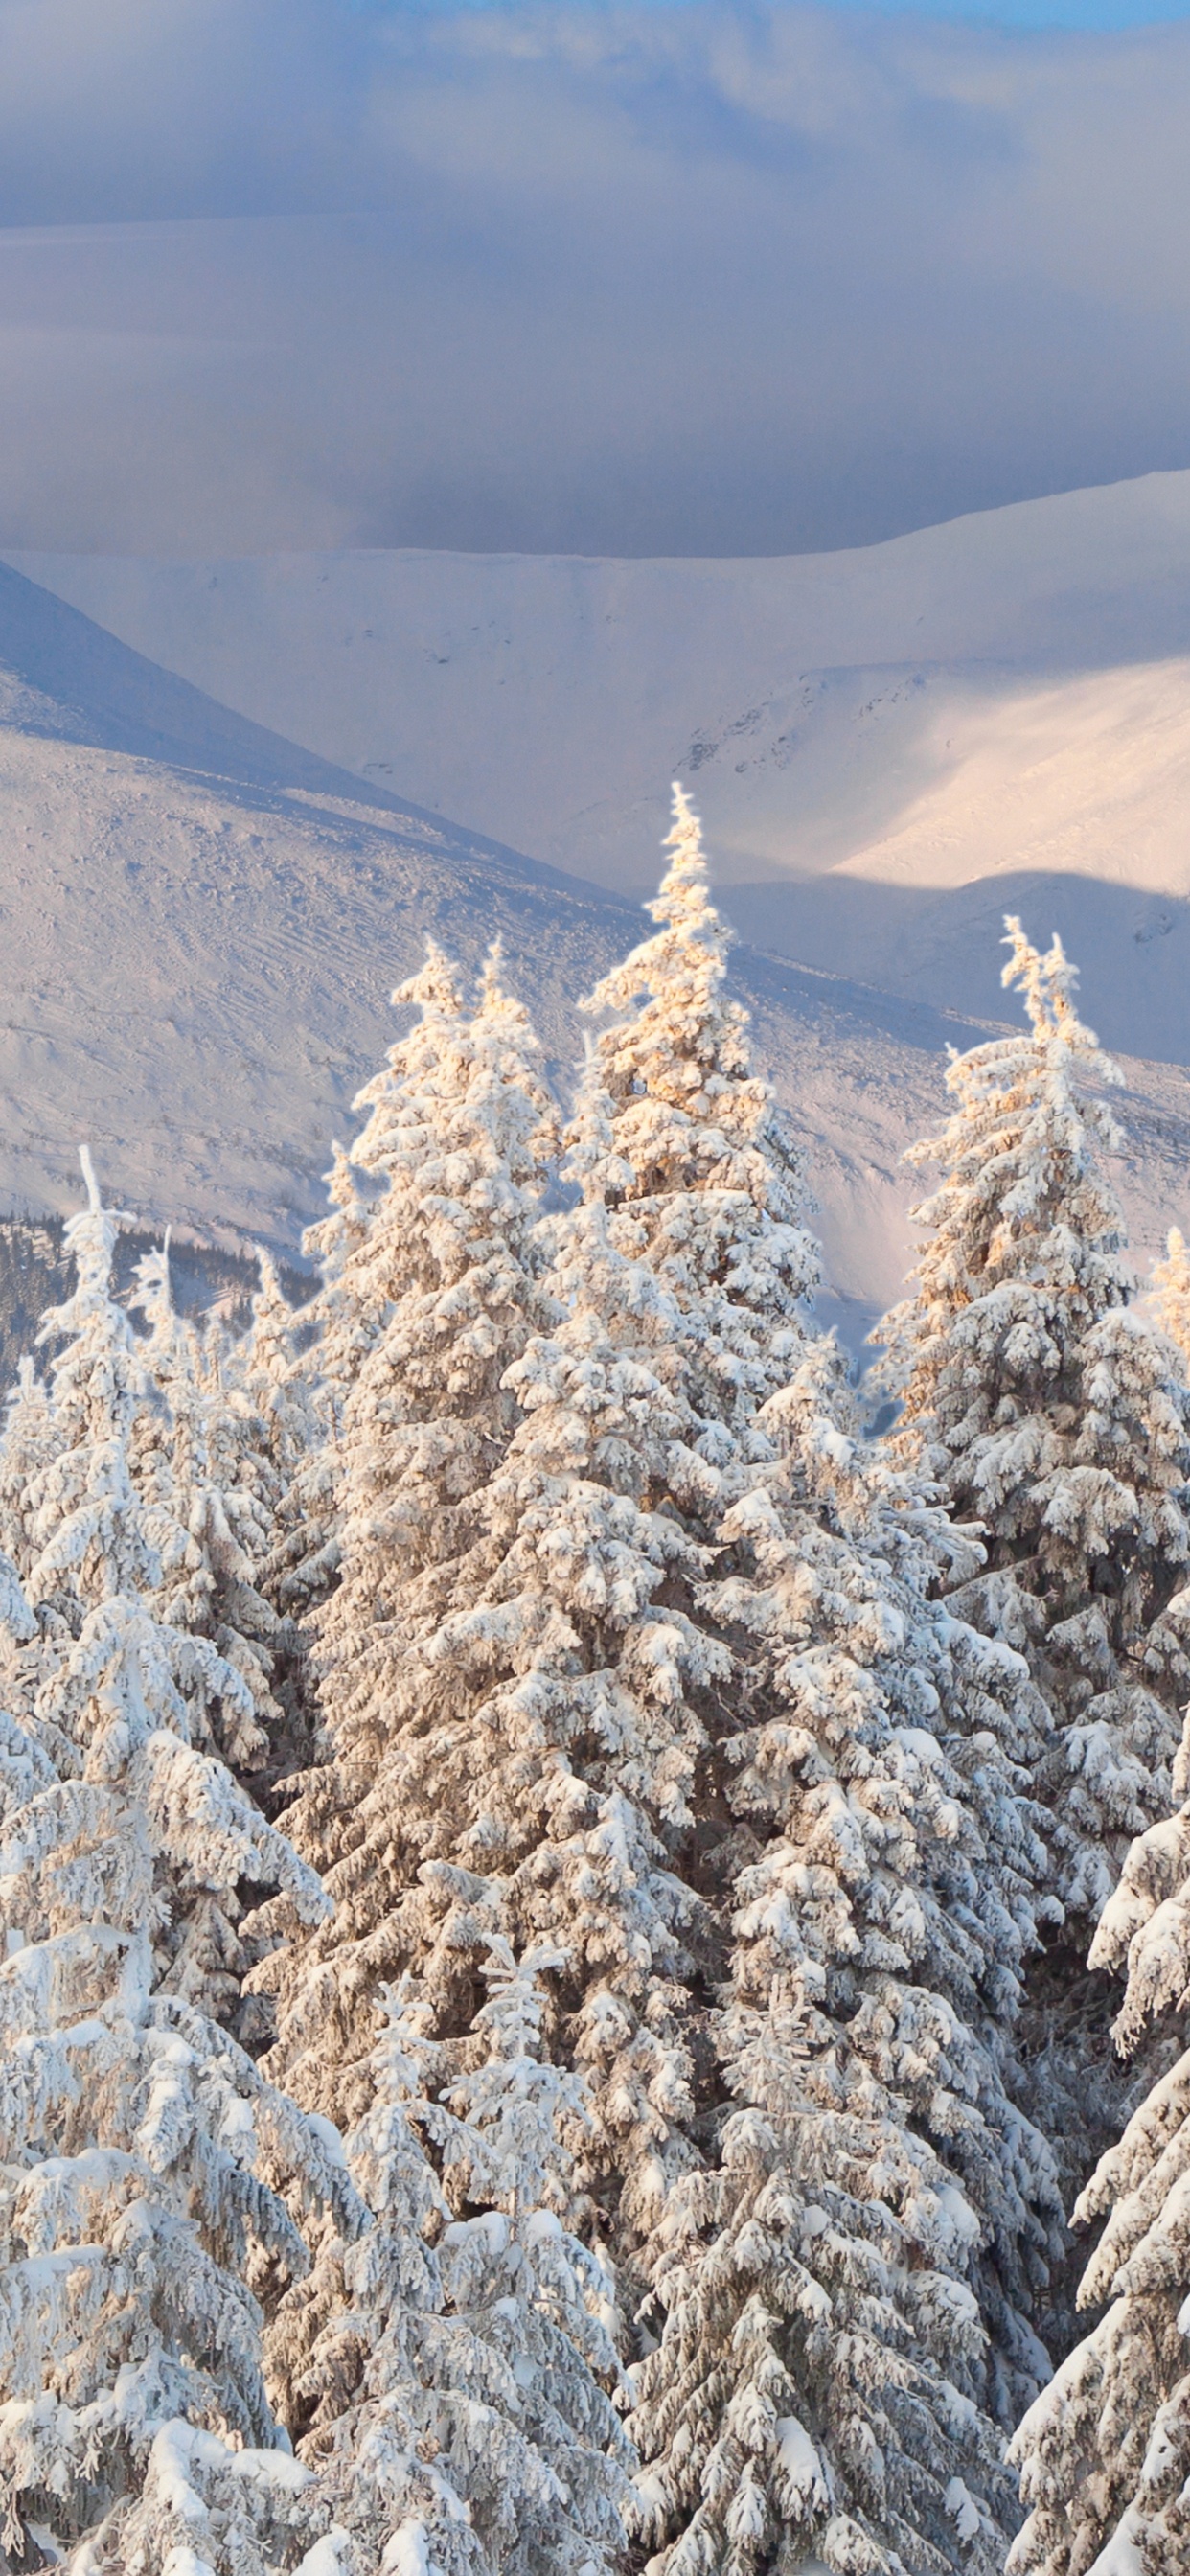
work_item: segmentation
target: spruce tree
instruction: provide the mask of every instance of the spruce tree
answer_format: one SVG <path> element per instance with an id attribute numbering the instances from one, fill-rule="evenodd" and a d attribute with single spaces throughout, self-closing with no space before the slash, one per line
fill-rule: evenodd
<path id="1" fill-rule="evenodd" d="M 705 1561 L 666 1499 L 667 1458 L 683 1422 L 645 1352 L 668 1347 L 677 1319 L 649 1271 L 613 1251 L 601 1208 L 582 1206 L 558 1223 L 548 1287 L 563 1321 L 531 1339 L 504 1379 L 523 1416 L 495 1473 L 469 1500 L 462 1553 L 397 1581 L 392 1559 L 382 1691 L 358 1688 L 349 1661 L 328 1674 L 327 1714 L 341 1852 L 327 1874 L 338 1901 L 335 1922 L 276 1964 L 282 2065 L 304 2099 L 367 2105 L 367 2061 L 380 1982 L 412 1972 L 433 2011 L 433 2036 L 465 2046 L 480 1999 L 478 1964 L 497 1935 L 520 1949 L 553 1940 L 568 1962 L 549 1978 L 549 2055 L 582 2071 L 593 2095 L 593 2130 L 582 2177 L 602 2213 L 596 2222 L 633 2248 L 661 2215 L 669 2182 L 689 2156 L 693 1956 L 687 1941 L 703 1910 L 671 1865 L 693 1828 L 691 1793 L 705 1731 L 696 1703 L 715 1688 L 729 1661 L 690 1607 Z M 327 1808 L 317 1780 L 293 1816 L 302 1849 L 322 1850 Z"/>
<path id="2" fill-rule="evenodd" d="M 471 2569 L 493 2576 L 605 2576 L 623 2560 L 629 2448 L 607 2390 L 618 2381 L 603 2268 L 567 2227 L 571 2139 L 588 2117 L 582 2085 L 542 2060 L 540 1974 L 558 1964 L 552 1951 L 517 1958 L 498 1936 L 485 1959 L 471 2070 L 449 2081 L 410 1982 L 388 1997 L 388 2025 L 375 2053 L 373 2106 L 346 2144 L 351 2170 L 375 2213 L 375 2226 L 309 2286 L 317 2328 L 305 2351 L 297 2333 L 288 2337 L 310 2423 L 301 2454 L 319 2467 L 321 2489 L 366 2566 L 389 2566 L 397 2528 L 409 2564 L 425 2551 L 438 2576 Z M 442 2179 L 428 2165 L 425 2140 L 431 2140 Z"/>
<path id="3" fill-rule="evenodd" d="M 284 1292 L 276 1263 L 265 1249 L 257 1248 L 259 1284 L 251 1303 L 248 1329 L 227 1353 L 225 1379 L 250 1428 L 249 1456 L 268 1540 L 256 1566 L 256 1582 L 281 1617 L 299 1619 L 326 1593 L 337 1569 L 338 1551 L 329 1526 L 333 1516 L 335 1437 L 328 1436 L 324 1389 L 315 1374 L 318 1325 L 309 1305 L 291 1306 Z M 282 1662 L 282 1688 L 288 1678 L 304 1708 L 303 1678 L 289 1671 L 292 1644 Z"/>
<path id="4" fill-rule="evenodd" d="M 553 1139 L 551 1106 L 534 1063 L 537 1047 L 525 1014 L 503 988 L 498 947 L 487 960 L 478 1013 L 466 1012 L 456 967 L 431 940 L 423 966 L 393 993 L 393 1007 L 417 1012 L 412 1029 L 390 1048 L 385 1064 L 360 1090 L 353 1107 L 368 1114 L 347 1155 L 337 1147 L 328 1218 L 308 1232 L 304 1245 L 320 1260 L 323 1281 L 310 1318 L 322 1326 L 317 1351 L 319 1378 L 337 1430 L 348 1398 L 397 1304 L 422 1300 L 422 1391 L 438 1403 L 432 1375 L 443 1332 L 442 1301 L 492 1254 L 503 1230 L 524 1213 L 501 1193 L 535 1190 Z M 496 1163 L 502 1145 L 508 1149 L 502 1172 Z"/>
<path id="5" fill-rule="evenodd" d="M 1001 2564 L 1012 2507 L 998 2436 L 1050 2366 L 1029 2319 L 1045 2312 L 1060 2215 L 1052 2156 L 1021 2113 L 1012 2038 L 1025 1954 L 1036 1946 L 1044 1860 L 1019 1765 L 1040 1753 L 1045 1712 L 1020 1655 L 980 1636 L 930 1597 L 981 1560 L 911 1476 L 865 1454 L 834 1346 L 806 1338 L 816 1253 L 802 1221 L 801 1176 L 748 1052 L 745 1015 L 722 996 L 728 936 L 712 905 L 697 820 L 677 790 L 671 866 L 653 910 L 664 926 L 601 985 L 589 1005 L 625 1014 L 597 1040 L 597 1071 L 574 1127 L 574 1165 L 619 1250 L 649 1264 L 681 1322 L 655 1363 L 687 1407 L 685 1438 L 670 1443 L 666 1478 L 691 1531 L 712 1538 L 726 1578 L 698 1589 L 698 1611 L 732 1649 L 734 1678 L 697 1782 L 697 1887 L 712 1898 L 732 2002 L 700 2026 L 704 2084 L 695 2140 L 716 2152 L 678 2177 L 653 2278 L 660 2345 L 641 2366 L 636 2428 L 647 2455 L 642 2531 L 674 2569 L 767 2567 L 783 2530 L 791 2567 L 817 2542 L 832 2566 L 879 2565 Z M 833 2222 L 794 2263 L 784 2228 L 810 2177 Z M 931 2233 L 930 2190 L 955 2226 Z M 707 2090 L 708 2041 L 720 2091 Z"/>
<path id="6" fill-rule="evenodd" d="M 719 1526 L 728 1564 L 708 1593 L 724 1632 L 736 1640 L 744 1720 L 725 1747 L 737 1831 L 729 1977 L 712 2033 L 723 2083 L 714 2161 L 674 2191 L 657 2279 L 664 2320 L 657 2349 L 639 2365 L 635 2429 L 645 2460 L 641 2520 L 659 2576 L 740 2576 L 820 2562 L 833 2571 L 999 2569 L 1014 2514 L 997 2423 L 1012 2422 L 1049 2367 L 1029 2318 L 1043 2308 L 1061 2218 L 1051 2154 L 1014 2101 L 1013 2031 L 1024 1956 L 1035 1941 L 1036 1878 L 1044 1863 L 1012 1758 L 1036 1740 L 1037 1700 L 1020 1657 L 977 1635 L 930 1598 L 940 1572 L 975 1554 L 858 1437 L 858 1422 L 831 1345 L 820 1342 L 758 1417 L 780 1460 L 757 1472 Z"/>
<path id="7" fill-rule="evenodd" d="M 1185 2335 L 1190 2320 L 1190 2051 L 1184 2048 L 1190 1980 L 1190 1802 L 1175 1814 L 1137 1840 L 1098 1927 L 1091 1960 L 1106 1970 L 1127 1972 L 1125 2000 L 1116 2025 L 1117 2045 L 1129 2057 L 1150 2031 L 1159 2038 L 1158 2071 L 1117 2142 L 1105 2153 L 1074 2208 L 1075 2225 L 1102 2229 L 1079 2289 L 1079 2307 L 1103 2312 L 1028 2413 L 1012 2446 L 1030 2516 L 1009 2561 L 1015 2576 L 1164 2576 L 1185 2564 L 1190 2550 L 1190 2374 Z M 1190 1779 L 1190 1742 L 1176 1765 L 1176 1784 L 1184 1798 Z"/>
<path id="8" fill-rule="evenodd" d="M 3 1436 L 0 1440 L 0 1547 L 22 1576 L 27 1574 L 33 1553 L 29 1524 L 31 1510 L 30 1495 L 35 1477 L 50 1464 L 59 1444 L 57 1431 L 46 1387 L 30 1354 L 21 1359 L 16 1384 L 8 1395 Z"/>
<path id="9" fill-rule="evenodd" d="M 1075 1012 L 1075 973 L 1057 941 L 1041 956 L 1010 919 L 1004 981 L 1024 990 L 1029 1030 L 953 1059 L 946 1080 L 958 1106 L 944 1135 L 912 1156 L 944 1165 L 942 1187 L 915 1212 L 928 1237 L 912 1297 L 881 1326 L 903 1412 L 898 1438 L 938 1479 L 957 1517 L 975 1519 L 986 1533 L 987 1570 L 950 1596 L 955 1611 L 1027 1653 L 1051 1715 L 1050 1739 L 1032 1773 L 1035 1793 L 1048 1811 L 1055 1888 L 1066 1922 L 1032 1981 L 1039 2104 L 1050 2090 L 1048 2120 L 1076 2163 L 1109 2111 L 1108 1989 L 1082 1973 L 1093 1931 L 1133 1837 L 1168 1811 L 1181 1705 L 1189 1692 L 1190 1398 L 1175 1348 L 1129 1307 L 1121 1215 L 1100 1166 L 1120 1138 L 1100 1094 L 1119 1077 Z"/>
<path id="10" fill-rule="evenodd" d="M 336 1948 L 377 1925 L 406 1884 L 385 1826 L 374 1836 L 378 1778 L 393 1727 L 393 1675 L 406 1653 L 412 1592 L 432 1595 L 471 1533 L 473 1499 L 507 1447 L 519 1409 L 504 1376 L 550 1308 L 542 1300 L 534 1235 L 554 1130 L 527 1016 L 502 988 L 498 956 L 490 958 L 474 1015 L 464 1017 L 451 971 L 436 950 L 397 998 L 419 1010 L 414 1028 L 359 1098 L 370 1114 L 353 1153 L 380 1185 L 364 1229 L 335 1281 L 333 1329 L 340 1373 L 332 1464 L 339 1583 L 313 1620 L 320 1705 L 329 1759 L 310 1767 L 289 1816 L 291 1830 L 333 1878 L 338 1914 L 327 1939 Z M 360 1981 L 353 2055 L 369 2057 L 378 1978 Z"/>
<path id="11" fill-rule="evenodd" d="M 235 1339 L 220 1333 L 214 1344 L 212 1445 L 220 1484 L 236 1493 L 235 1528 L 248 1563 L 237 1576 L 228 1606 L 253 1649 L 266 1655 L 271 1705 L 263 1719 L 268 1737 L 265 1764 L 253 1773 L 253 1791 L 272 1815 L 289 1791 L 289 1780 L 309 1767 L 315 1755 L 318 1715 L 306 1620 L 312 1604 L 324 1598 L 336 1575 L 340 1553 L 333 1529 L 335 1440 L 311 1360 L 316 1331 L 306 1304 L 290 1305 L 272 1256 L 258 1247 L 259 1286 L 251 1301 L 247 1330 Z"/>
<path id="12" fill-rule="evenodd" d="M 809 1307 L 818 1283 L 818 1249 L 805 1225 L 805 1171 L 769 1087 L 751 1066 L 746 1010 L 723 992 L 732 934 L 713 905 L 699 820 L 680 786 L 674 785 L 669 865 L 649 910 L 660 927 L 597 985 L 582 1007 L 593 1015 L 617 1014 L 595 1041 L 598 1091 L 605 1103 L 604 1126 L 572 1138 L 570 1166 L 586 1191 L 608 1208 L 611 1239 L 628 1258 L 648 1262 L 682 1320 L 667 1362 L 687 1406 L 704 1419 L 706 1456 L 728 1454 L 709 1427 L 717 1423 L 746 1446 L 755 1408 L 787 1378 L 802 1351 Z"/>
<path id="13" fill-rule="evenodd" d="M 1151 1279 L 1156 1317 L 1159 1326 L 1178 1353 L 1184 1372 L 1190 1369 L 1190 1251 L 1179 1229 L 1173 1227 L 1168 1233 L 1165 1260 L 1152 1266 Z"/>
<path id="14" fill-rule="evenodd" d="M 1024 989 L 1030 1032 L 954 1058 L 946 1079 L 960 1106 L 942 1138 L 913 1152 L 946 1167 L 942 1188 L 915 1213 L 930 1237 L 916 1269 L 916 1295 L 883 1326 L 905 1427 L 943 1483 L 957 1514 L 977 1519 L 987 1531 L 989 1571 L 970 1598 L 971 1609 L 1020 1644 L 1031 1643 L 1058 1731 L 1041 1787 L 1063 1828 L 1062 1896 L 1089 1936 L 1134 1834 L 1166 1810 L 1178 1727 L 1173 1713 L 1190 1684 L 1177 1600 L 1189 1561 L 1190 1405 L 1171 1346 L 1128 1311 L 1122 1218 L 1098 1159 L 1120 1146 L 1117 1128 L 1097 1094 L 1121 1077 L 1075 1014 L 1075 972 L 1056 941 L 1042 957 L 1011 920 L 1004 981 Z"/>
<path id="15" fill-rule="evenodd" d="M 308 2270 L 321 2226 L 352 2234 L 367 2221 L 331 2131 L 303 2117 L 220 2025 L 243 1886 L 283 1889 L 295 1917 L 312 1923 L 327 1909 L 317 1878 L 244 1796 L 209 1745 L 220 1707 L 249 1712 L 244 1680 L 211 1644 L 161 1619 L 151 1513 L 132 1484 L 128 1443 L 147 1396 L 138 1351 L 108 1288 L 114 1229 L 86 1165 L 90 1205 L 66 1230 L 79 1284 L 54 1321 L 55 1456 L 34 1482 L 27 1598 L 10 1570 L 5 1588 L 0 1905 L 7 1957 L 0 1976 L 4 2077 L 3 2297 L 0 2301 L 0 2471 L 10 2552 L 41 2532 L 77 2576 L 168 2576 L 199 2564 L 222 2576 L 271 2576 L 300 2564 L 321 2576 L 340 2566 L 311 2477 L 295 2462 L 274 2410 L 264 2362 L 264 2325 L 287 2285 Z"/>
<path id="16" fill-rule="evenodd" d="M 162 1571 L 158 1603 L 163 1618 L 190 1633 L 208 1636 L 241 1675 L 251 1703 L 251 1715 L 219 1749 L 237 1773 L 259 1771 L 283 1715 L 273 1690 L 275 1654 L 291 1637 L 258 1587 L 256 1574 L 271 1545 L 271 1496 L 263 1470 L 264 1424 L 253 1417 L 234 1383 L 230 1340 L 214 1318 L 201 1331 L 173 1305 L 167 1233 L 165 1243 L 139 1262 L 131 1304 L 149 1327 L 136 1355 L 160 1401 L 137 1418 L 131 1445 L 132 1471 L 139 1493 L 149 1506 Z"/>

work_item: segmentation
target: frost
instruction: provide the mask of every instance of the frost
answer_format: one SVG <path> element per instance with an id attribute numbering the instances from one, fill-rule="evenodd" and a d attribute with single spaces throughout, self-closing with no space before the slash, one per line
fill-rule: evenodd
<path id="1" fill-rule="evenodd" d="M 381 2576 L 429 2576 L 430 2561 L 425 2526 L 419 2521 L 410 2520 L 405 2522 L 386 2545 L 381 2562 Z M 318 2576 L 318 2571 L 312 2571 L 312 2576 Z"/>
<path id="2" fill-rule="evenodd" d="M 793 2417 L 783 2417 L 776 2420 L 774 2431 L 777 2447 L 777 2466 L 793 2509 L 813 2501 L 823 2505 L 827 2500 L 828 2492 L 817 2450 L 803 2426 Z"/>
<path id="3" fill-rule="evenodd" d="M 303 2556 L 294 2570 L 294 2576 L 351 2576 L 351 2546 L 348 2534 L 333 2530 L 315 2543 Z M 394 2559 L 395 2576 L 424 2576 L 424 2569 L 412 2565 L 407 2571 Z M 398 2533 L 390 2546 L 396 2547 L 402 2535 Z"/>
<path id="4" fill-rule="evenodd" d="M 981 2526 L 981 2517 L 978 2508 L 962 2480 L 956 2477 L 949 2481 L 945 2494 L 945 2507 L 955 2523 L 960 2542 L 970 2542 L 978 2536 Z"/>
<path id="5" fill-rule="evenodd" d="M 8 1594 L 8 1629 L 21 1648 L 10 1675 L 21 1713 L 0 1742 L 7 1844 L 0 1913 L 7 1955 L 0 1977 L 7 2182 L 0 2217 L 0 2470 L 18 2534 L 26 2498 L 61 2497 L 57 2543 L 72 2565 L 118 2559 L 152 2576 L 201 2568 L 225 2576 L 281 2556 L 321 2527 L 265 2386 L 265 2316 L 248 2279 L 271 2276 L 274 2307 L 312 2259 L 289 2203 L 306 2211 L 316 2237 L 328 2219 L 350 2226 L 355 2196 L 327 2189 L 320 2143 L 217 2018 L 237 1988 L 239 1880 L 268 1877 L 301 1895 L 312 1877 L 235 1781 L 215 1750 L 221 1706 L 240 1707 L 242 1683 L 225 1656 L 159 1615 L 168 1513 L 137 1484 L 132 1458 L 155 1403 L 143 1356 L 109 1285 L 116 1228 L 84 1160 L 89 1205 L 67 1228 L 77 1287 L 44 1328 L 57 1344 L 20 1531 L 26 1599 L 48 1606 L 32 1624 Z M 59 2375 L 62 2354 L 70 2354 L 68 2403 Z"/>

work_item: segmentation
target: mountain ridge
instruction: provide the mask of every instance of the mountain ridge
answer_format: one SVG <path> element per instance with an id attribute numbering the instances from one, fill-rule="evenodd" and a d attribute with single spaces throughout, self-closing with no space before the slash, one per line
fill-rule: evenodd
<path id="1" fill-rule="evenodd" d="M 647 893 L 675 774 L 700 803 L 717 882 L 750 942 L 806 964 L 982 1018 L 998 1013 L 998 913 L 1018 908 L 1037 937 L 1059 926 L 1082 967 L 1085 1012 L 1111 1047 L 1177 1063 L 1190 1056 L 1190 470 L 1012 505 L 846 553 L 737 562 L 363 553 L 183 564 L 124 558 L 20 558 L 140 647 L 381 788 L 408 789 L 423 812 L 472 816 L 514 849 L 613 893 Z"/>
<path id="2" fill-rule="evenodd" d="M 321 1182 L 333 1137 L 350 1132 L 350 1100 L 396 1034 L 388 994 L 434 936 L 474 972 L 494 935 L 503 938 L 510 977 L 537 1017 L 552 1075 L 565 1092 L 582 1045 L 576 1002 L 638 934 L 640 910 L 627 893 L 587 883 L 360 780 L 223 707 L 11 570 L 0 573 L 0 797 L 7 861 L 0 897 L 0 1208 L 35 1215 L 78 1203 L 77 1143 L 90 1140 L 108 1192 L 147 1223 L 181 1222 L 235 1248 L 258 1236 L 286 1254 L 324 1203 Z M 807 1153 L 836 1306 L 852 1340 L 896 1293 L 912 1247 L 906 1211 L 916 1185 L 899 1161 L 909 1141 L 942 1125 L 944 1047 L 969 1045 L 1008 1017 L 1006 1005 L 958 1012 L 933 998 L 766 948 L 736 947 L 732 983 L 754 1013 L 757 1049 Z M 1120 1172 L 1141 1264 L 1169 1223 L 1190 1217 L 1190 1075 L 1178 1064 L 1129 1063 L 1125 1111 L 1133 1139 Z"/>

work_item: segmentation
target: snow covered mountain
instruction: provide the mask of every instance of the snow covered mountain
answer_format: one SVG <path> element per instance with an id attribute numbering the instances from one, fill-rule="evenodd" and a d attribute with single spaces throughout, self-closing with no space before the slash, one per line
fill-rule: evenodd
<path id="1" fill-rule="evenodd" d="M 759 945 L 937 1007 L 997 1013 L 999 915 L 1013 905 L 1038 935 L 1059 926 L 1082 966 L 1085 1009 L 1108 1044 L 1179 1062 L 1189 1054 L 1190 473 L 1173 473 L 992 511 L 856 552 L 786 560 L 633 562 L 406 553 L 303 556 L 214 564 L 23 556 L 25 568 L 139 648 L 244 713 L 431 810 L 461 815 L 539 860 L 626 893 L 648 891 L 672 774 L 695 788 L 738 927 Z"/>
<path id="2" fill-rule="evenodd" d="M 11 571 L 0 573 L 0 819 L 4 851 L 0 964 L 0 1196 L 11 1210 L 63 1207 L 77 1200 L 77 1141 L 89 1137 L 113 1190 L 130 1194 L 142 1212 L 289 1242 L 320 1197 L 318 1177 L 356 1084 L 391 1036 L 387 994 L 433 932 L 474 960 L 498 932 L 541 1013 L 548 1043 L 567 1052 L 574 1042 L 566 1000 L 633 930 L 632 910 L 368 787 L 222 709 Z"/>
<path id="3" fill-rule="evenodd" d="M 345 1131 L 351 1095 L 391 1038 L 388 993 L 431 933 L 472 962 L 498 931 L 563 1082 L 581 1043 L 572 1003 L 637 935 L 635 903 L 410 805 L 378 776 L 355 775 L 217 702 L 13 570 L 0 570 L 0 819 L 5 854 L 0 899 L 0 1210 L 41 1212 L 77 1203 L 77 1141 L 89 1137 L 108 1186 L 148 1220 L 180 1222 L 233 1244 L 254 1233 L 287 1248 L 320 1200 L 331 1135 Z M 756 1016 L 758 1044 L 809 1152 L 831 1274 L 853 1332 L 896 1292 L 908 1250 L 903 1146 L 939 1120 L 943 1047 L 970 1044 L 984 1023 L 918 991 L 879 990 L 889 960 L 854 935 L 859 974 L 740 949 L 736 976 Z M 1127 1200 L 1141 1258 L 1190 1210 L 1190 1076 L 1156 1038 L 1147 1051 L 1170 1061 L 1129 1066 Z M 486 743 L 493 811 L 518 792 L 544 803 L 580 738 L 580 684 L 548 770 L 548 723 L 506 688 L 508 744 L 498 748 L 480 657 L 450 703 L 462 785 L 480 797 Z M 298 600 L 309 565 L 237 568 L 270 616 L 225 687 L 258 655 L 262 697 L 298 665 Z M 657 870 L 668 751 L 634 824 L 636 893 Z M 174 601 L 178 661 L 199 575 L 143 566 L 141 601 Z M 592 579 L 711 578 L 741 567 L 590 567 Z M 996 1014 L 997 920 L 1008 886 L 987 890 L 986 985 Z M 725 907 L 744 929 L 765 934 L 744 881 L 725 886 Z M 345 708 L 350 655 L 326 660 L 327 739 L 336 702 Z M 615 786 L 608 712 L 596 693 L 586 711 Z M 388 558 L 345 559 L 342 579 L 390 577 Z M 712 815 L 721 771 L 708 755 L 693 781 Z M 846 880 L 862 929 L 870 890 Z M 480 574 L 446 558 L 443 581 Z M 1087 974 L 1088 1011 L 1101 1014 L 1094 972 Z M 533 780 L 532 743 L 541 749 L 545 784 Z M 475 744 L 466 712 L 475 682 Z"/>

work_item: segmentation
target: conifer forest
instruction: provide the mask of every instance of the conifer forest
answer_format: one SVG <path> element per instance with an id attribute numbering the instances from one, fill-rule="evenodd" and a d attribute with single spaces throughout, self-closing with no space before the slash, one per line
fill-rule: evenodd
<path id="1" fill-rule="evenodd" d="M 1 2082 L 0 2567 L 103 2576 L 1167 2576 L 1190 2563 L 1190 1250 L 1176 1233 L 1151 1279 L 1135 1281 L 1111 1177 L 1115 1069 L 1079 1016 L 1074 965 L 1007 921 L 1007 1033 L 950 1059 L 937 1134 L 920 1144 L 915 1266 L 864 1378 L 816 1320 L 812 1184 L 753 1059 L 693 810 L 679 789 L 653 931 L 585 999 L 591 1033 L 572 1099 L 561 1102 L 495 949 L 476 989 L 436 947 L 396 994 L 395 1040 L 334 1156 L 311 1301 L 292 1308 L 266 1254 L 246 1330 L 175 1305 L 167 1240 L 116 1294 L 120 1174 L 92 1170 L 65 1239 L 72 1274 L 10 1396 L 0 1456 Z"/>

